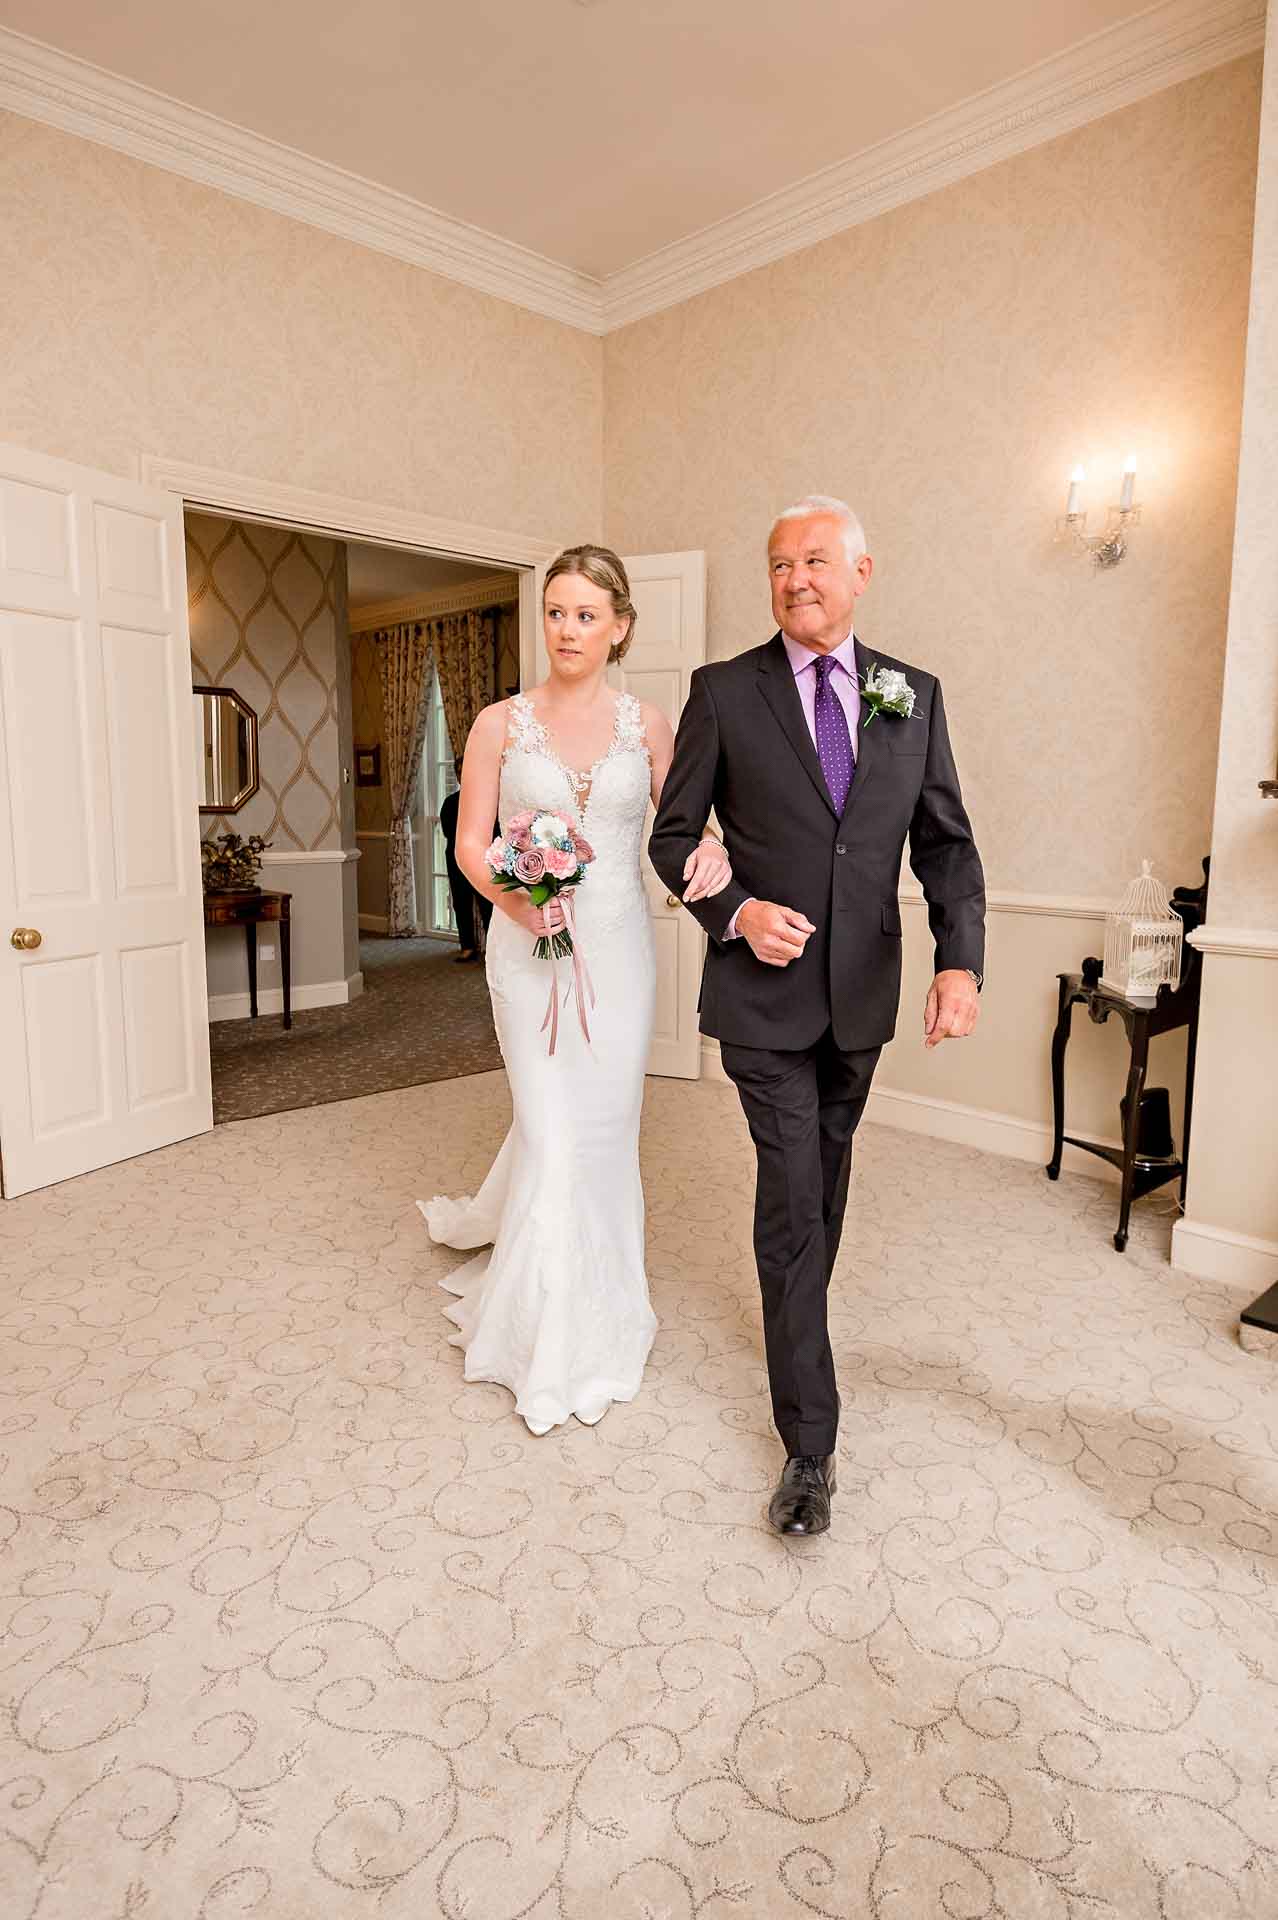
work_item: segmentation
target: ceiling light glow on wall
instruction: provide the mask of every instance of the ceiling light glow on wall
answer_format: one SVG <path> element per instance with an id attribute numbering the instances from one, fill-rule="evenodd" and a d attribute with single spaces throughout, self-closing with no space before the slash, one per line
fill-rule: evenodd
<path id="1" fill-rule="evenodd" d="M 1135 502 L 1136 455 L 1129 453 L 1123 465 L 1119 501 L 1108 509 L 1103 532 L 1091 535 L 1086 532 L 1087 514 L 1082 504 L 1082 491 L 1086 477 L 1084 467 L 1076 466 L 1071 473 L 1065 515 L 1056 522 L 1057 539 L 1069 542 L 1077 552 L 1088 555 L 1098 568 L 1110 568 L 1118 564 L 1126 554 L 1130 530 L 1139 523 L 1141 510 Z"/>

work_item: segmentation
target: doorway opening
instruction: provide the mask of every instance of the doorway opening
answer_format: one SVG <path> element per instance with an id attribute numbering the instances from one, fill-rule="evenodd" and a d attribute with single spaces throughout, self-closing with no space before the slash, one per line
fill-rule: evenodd
<path id="1" fill-rule="evenodd" d="M 329 535 L 300 526 L 185 508 L 192 669 L 206 778 L 200 830 L 213 880 L 205 904 L 214 1120 L 247 1118 L 500 1067 L 482 964 L 460 963 L 459 923 L 475 920 L 448 869 L 448 800 L 458 787 L 458 748 L 478 708 L 520 686 L 522 568 Z M 248 876 L 215 866 L 236 840 L 249 843 L 261 866 Z M 245 762 L 216 787 L 211 756 L 238 748 Z M 246 731 L 251 731 L 255 780 L 230 791 L 248 763 Z M 234 702 L 235 729 L 219 723 L 218 698 Z"/>

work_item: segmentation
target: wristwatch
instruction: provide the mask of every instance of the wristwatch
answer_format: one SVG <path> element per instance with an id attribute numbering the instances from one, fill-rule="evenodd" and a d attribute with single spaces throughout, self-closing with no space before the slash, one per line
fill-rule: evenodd
<path id="1" fill-rule="evenodd" d="M 983 985 L 983 975 L 975 970 L 970 968 L 965 968 L 964 970 L 974 982 L 979 993 Z"/>

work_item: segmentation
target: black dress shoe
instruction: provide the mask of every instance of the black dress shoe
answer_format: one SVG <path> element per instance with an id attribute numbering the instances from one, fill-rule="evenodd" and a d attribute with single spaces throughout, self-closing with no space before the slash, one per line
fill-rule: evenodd
<path id="1" fill-rule="evenodd" d="M 836 1489 L 836 1459 L 833 1454 L 824 1457 L 801 1455 L 788 1458 L 770 1503 L 769 1518 L 772 1525 L 779 1533 L 805 1535 L 823 1532 L 829 1528 L 831 1513 L 830 1500 Z"/>

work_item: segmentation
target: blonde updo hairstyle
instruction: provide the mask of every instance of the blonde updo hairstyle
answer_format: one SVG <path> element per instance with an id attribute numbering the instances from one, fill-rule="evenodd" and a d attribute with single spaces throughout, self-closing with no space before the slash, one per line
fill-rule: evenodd
<path id="1" fill-rule="evenodd" d="M 615 663 L 624 657 L 633 640 L 637 618 L 637 611 L 631 598 L 630 585 L 624 564 L 615 552 L 603 546 L 592 544 L 584 544 L 563 550 L 546 570 L 545 589 L 557 577 L 564 575 L 580 575 L 609 595 L 615 616 L 630 618 L 625 639 L 609 648 L 609 664 Z"/>

